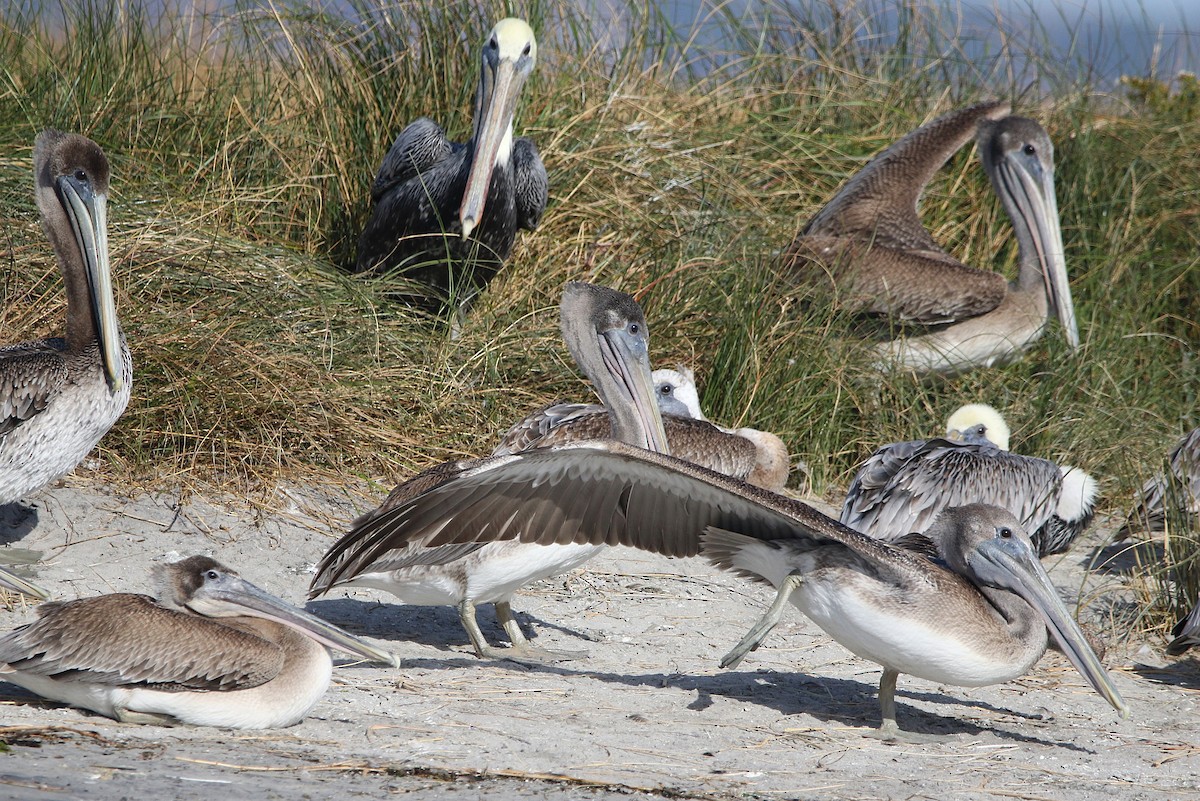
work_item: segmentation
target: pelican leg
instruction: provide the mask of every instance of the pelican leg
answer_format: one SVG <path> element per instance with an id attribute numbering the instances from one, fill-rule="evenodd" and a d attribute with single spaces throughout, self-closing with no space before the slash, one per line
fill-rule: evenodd
<path id="1" fill-rule="evenodd" d="M 488 644 L 478 624 L 475 611 L 475 605 L 464 599 L 458 607 L 461 622 L 469 637 L 476 653 L 481 658 L 488 658 L 536 665 L 564 661 L 586 656 L 586 652 L 558 652 L 534 647 L 529 644 L 512 614 L 511 605 L 507 602 L 496 602 L 497 615 L 512 643 L 511 648 L 500 648 Z"/>
<path id="2" fill-rule="evenodd" d="M 896 719 L 895 692 L 899 671 L 885 667 L 879 683 L 879 699 L 881 711 L 881 723 L 879 729 L 868 732 L 868 736 L 876 737 L 887 742 L 899 742 L 923 744 L 942 742 L 959 739 L 956 735 L 947 735 L 925 734 L 905 731 L 899 728 Z"/>
<path id="3" fill-rule="evenodd" d="M 776 597 L 771 606 L 758 622 L 729 653 L 722 658 L 720 664 L 722 668 L 733 667 L 739 664 L 749 652 L 755 650 L 779 621 L 792 592 L 803 583 L 803 575 L 798 571 L 789 574 L 779 586 Z"/>

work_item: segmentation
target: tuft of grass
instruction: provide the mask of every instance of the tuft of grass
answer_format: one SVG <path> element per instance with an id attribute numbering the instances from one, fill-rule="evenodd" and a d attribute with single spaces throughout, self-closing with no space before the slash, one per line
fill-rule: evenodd
<path id="1" fill-rule="evenodd" d="M 135 353 L 136 381 L 130 409 L 101 445 L 104 471 L 114 485 L 223 481 L 238 487 L 320 479 L 385 488 L 437 460 L 486 453 L 497 433 L 540 403 L 592 397 L 559 341 L 556 301 L 567 279 L 600 281 L 638 294 L 652 323 L 655 362 L 695 367 L 708 413 L 721 423 L 773 429 L 812 467 L 815 491 L 836 499 L 858 463 L 881 444 L 935 433 L 960 403 L 985 399 L 1000 408 L 1012 424 L 1014 450 L 1077 464 L 1102 479 L 1101 514 L 1122 514 L 1180 432 L 1196 425 L 1200 323 L 1200 202 L 1194 160 L 1200 125 L 1188 102 L 1166 102 L 1135 81 L 1135 94 L 1104 91 L 1077 54 L 1050 54 L 1045 36 L 1002 33 L 998 47 L 951 12 L 913 2 L 789 3 L 705 6 L 705 25 L 676 31 L 659 5 L 617 4 L 612 19 L 591 20 L 566 0 L 533 0 L 522 10 L 539 34 L 539 63 L 518 110 L 518 130 L 537 141 L 551 176 L 551 202 L 539 231 L 520 237 L 512 261 L 476 305 L 456 338 L 389 300 L 386 282 L 347 277 L 377 164 L 401 127 L 423 114 L 435 118 L 455 140 L 468 137 L 479 47 L 490 25 L 509 10 L 499 3 L 350 0 L 342 16 L 296 5 L 243 2 L 216 14 L 173 5 L 68 0 L 6 7 L 0 23 L 0 211 L 8 266 L 0 290 L 0 337 L 9 342 L 56 332 L 65 311 L 60 282 L 30 194 L 30 146 L 38 130 L 53 125 L 89 134 L 104 146 L 115 168 L 110 213 L 121 318 Z M 1044 123 L 1056 144 L 1057 182 L 1067 256 L 1085 345 L 1071 355 L 1055 327 L 1019 363 L 939 381 L 873 374 L 851 326 L 825 299 L 806 296 L 777 271 L 775 258 L 802 223 L 878 150 L 940 112 L 999 94 Z M 962 261 L 1015 274 L 1012 232 L 970 147 L 951 159 L 924 196 L 922 216 L 935 238 Z M 1161 622 L 1178 611 L 1178 598 L 1147 583 Z"/>

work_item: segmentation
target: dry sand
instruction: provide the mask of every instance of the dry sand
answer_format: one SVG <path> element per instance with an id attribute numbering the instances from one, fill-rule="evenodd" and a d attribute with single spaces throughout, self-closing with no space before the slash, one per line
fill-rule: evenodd
<path id="1" fill-rule="evenodd" d="M 394 606 L 383 593 L 337 591 L 307 608 L 399 653 L 401 669 L 352 664 L 339 668 L 327 695 L 302 724 L 282 731 L 260 732 L 127 725 L 34 699 L 18 687 L 0 683 L 0 727 L 12 750 L 0 756 L 0 799 L 246 798 L 273 799 L 380 797 L 403 792 L 431 798 L 635 798 L 647 795 L 690 798 L 1173 799 L 1200 798 L 1200 732 L 1196 722 L 1200 666 L 1163 659 L 1160 642 L 1112 644 L 1106 660 L 1134 715 L 1123 722 L 1061 656 L 1051 651 L 1023 680 L 971 690 L 901 676 L 897 701 L 901 727 L 956 737 L 931 745 L 888 744 L 863 735 L 878 723 L 878 667 L 848 654 L 793 608 L 760 649 L 734 670 L 720 670 L 717 661 L 764 611 L 770 593 L 698 560 L 672 560 L 616 548 L 571 575 L 534 585 L 513 603 L 539 646 L 590 651 L 589 659 L 537 668 L 475 659 L 452 609 Z M 314 562 L 370 500 L 311 489 L 278 490 L 254 503 L 232 498 L 121 497 L 76 478 L 30 499 L 33 515 L 18 526 L 16 546 L 46 551 L 37 579 L 63 600 L 114 591 L 147 591 L 149 564 L 164 554 L 210 553 L 268 591 L 300 603 Z M 1047 567 L 1068 596 L 1080 590 L 1080 564 L 1091 552 L 1087 542 Z M 32 620 L 31 608 L 0 609 L 0 631 Z M 1121 587 L 1120 575 L 1107 575 L 1095 606 L 1103 612 Z M 488 636 L 501 637 L 489 607 L 481 616 Z"/>

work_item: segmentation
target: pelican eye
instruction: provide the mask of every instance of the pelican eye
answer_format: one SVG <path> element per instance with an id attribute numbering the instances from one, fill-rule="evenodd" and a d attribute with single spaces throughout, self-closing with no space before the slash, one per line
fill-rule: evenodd
<path id="1" fill-rule="evenodd" d="M 628 333 L 632 336 L 638 336 L 640 332 L 640 325 L 636 322 L 632 322 L 628 324 L 627 329 Z"/>
<path id="2" fill-rule="evenodd" d="M 522 56 L 529 56 L 531 52 L 531 44 L 527 43 L 523 49 Z"/>
<path id="3" fill-rule="evenodd" d="M 664 384 L 659 390 L 662 395 L 666 396 L 670 396 L 672 393 L 672 388 L 669 384 Z"/>
<path id="4" fill-rule="evenodd" d="M 494 35 L 489 41 L 487 46 L 493 50 L 498 50 L 498 44 L 497 40 Z"/>
<path id="5" fill-rule="evenodd" d="M 83 182 L 87 181 L 88 177 L 86 171 L 81 168 L 77 168 L 74 173 L 74 178 L 79 181 Z"/>
<path id="6" fill-rule="evenodd" d="M 220 578 L 220 575 L 218 571 L 211 569 L 205 572 L 205 578 L 208 580 L 212 580 L 214 581 Z"/>
<path id="7" fill-rule="evenodd" d="M 1013 537 L 1013 531 L 1010 527 L 1006 526 L 1002 526 L 997 529 L 997 533 L 1000 538 L 1005 539 L 1009 539 Z"/>
<path id="8" fill-rule="evenodd" d="M 1032 156 L 1037 154 L 1037 149 L 1032 143 L 1028 143 L 1024 145 L 1023 150 L 1024 154 Z"/>

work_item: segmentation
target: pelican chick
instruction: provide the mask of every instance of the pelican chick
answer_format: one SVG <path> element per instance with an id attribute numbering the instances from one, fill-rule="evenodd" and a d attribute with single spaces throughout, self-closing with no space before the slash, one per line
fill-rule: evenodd
<path id="1" fill-rule="evenodd" d="M 209 557 L 196 556 L 155 568 L 161 591 L 158 600 L 146 595 L 121 593 L 44 604 L 37 608 L 38 620 L 0 637 L 0 680 L 22 686 L 38 695 L 129 723 L 184 724 L 251 729 L 286 727 L 301 721 L 327 690 L 333 668 L 328 647 L 396 667 L 397 658 L 268 594 Z"/>
<path id="2" fill-rule="evenodd" d="M 883 446 L 864 462 L 855 475 L 842 508 L 840 522 L 871 537 L 888 539 L 926 530 L 945 508 L 978 502 L 1002 507 L 1012 512 L 1029 532 L 1040 557 L 1065 551 L 1092 520 L 1097 487 L 1094 479 L 1078 468 L 1008 452 L 1010 429 L 997 411 L 986 404 L 969 404 L 955 411 L 946 422 L 946 438 L 901 442 Z"/>

